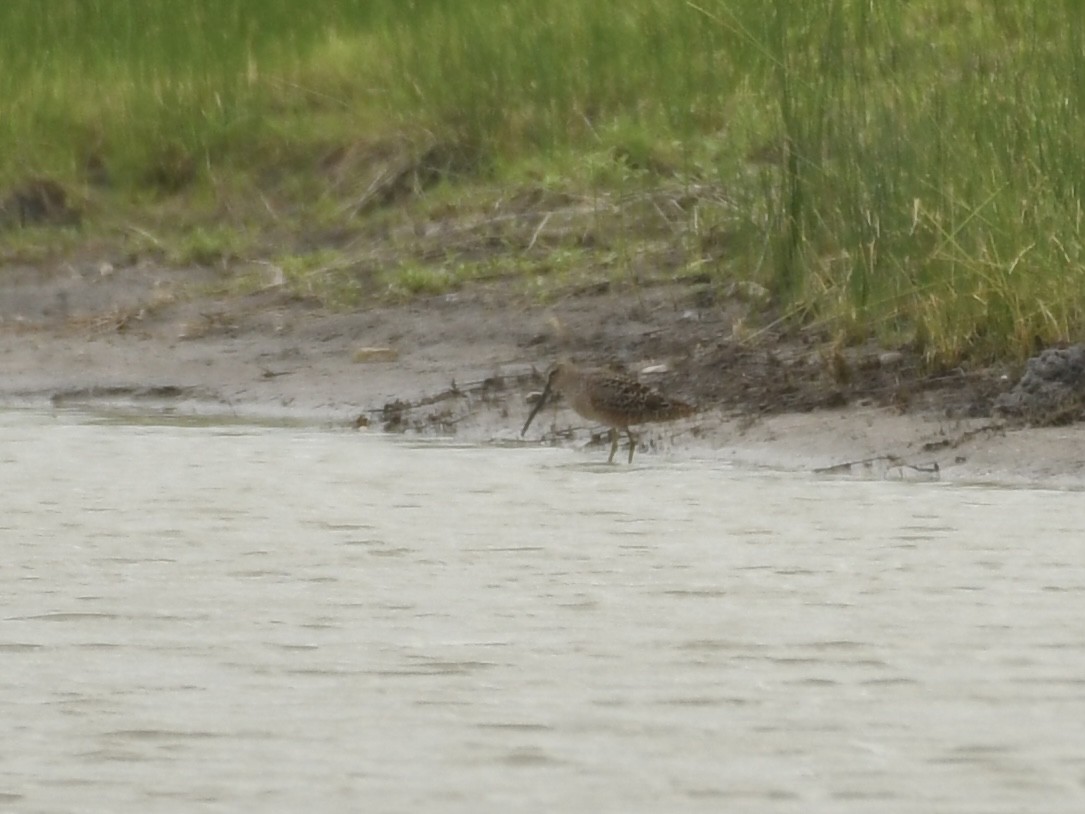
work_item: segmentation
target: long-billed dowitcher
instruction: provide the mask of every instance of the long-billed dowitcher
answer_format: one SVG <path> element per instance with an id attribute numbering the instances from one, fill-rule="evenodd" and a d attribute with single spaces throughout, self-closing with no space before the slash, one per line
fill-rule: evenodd
<path id="1" fill-rule="evenodd" d="M 610 428 L 611 447 L 608 463 L 612 463 L 619 444 L 619 434 L 623 429 L 629 438 L 629 463 L 632 462 L 637 440 L 629 425 L 677 419 L 690 415 L 695 411 L 691 405 L 666 397 L 658 391 L 628 376 L 611 371 L 582 369 L 563 359 L 550 368 L 543 392 L 534 406 L 521 432 L 522 437 L 552 391 L 562 392 L 569 400 L 574 410 L 584 418 L 602 423 Z"/>

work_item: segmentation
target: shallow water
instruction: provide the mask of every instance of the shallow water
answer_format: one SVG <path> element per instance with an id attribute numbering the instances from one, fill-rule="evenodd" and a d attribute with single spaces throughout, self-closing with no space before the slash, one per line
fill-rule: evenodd
<path id="1" fill-rule="evenodd" d="M 837 480 L 645 455 L 631 467 L 600 465 L 601 454 L 562 450 L 461 447 L 310 427 L 197 424 L 86 414 L 0 411 L 0 541 L 0 714 L 6 735 L 0 762 L 0 803 L 19 811 L 410 811 L 1077 812 L 1085 810 L 1085 515 L 1081 493 L 940 484 Z"/>

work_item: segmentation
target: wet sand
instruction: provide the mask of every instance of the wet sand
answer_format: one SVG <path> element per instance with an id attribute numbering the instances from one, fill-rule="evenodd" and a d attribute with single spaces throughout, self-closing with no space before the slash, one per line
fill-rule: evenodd
<path id="1" fill-rule="evenodd" d="M 997 370 L 979 381 L 940 389 L 910 378 L 895 357 L 868 366 L 859 356 L 850 360 L 851 370 L 871 371 L 864 381 L 834 381 L 830 365 L 792 339 L 747 353 L 736 335 L 739 305 L 700 302 L 682 285 L 627 291 L 595 289 L 540 306 L 499 285 L 335 314 L 271 285 L 252 294 L 225 296 L 206 293 L 221 288 L 218 273 L 202 269 L 167 269 L 144 264 L 118 269 L 98 259 L 46 268 L 0 268 L 0 405 L 139 409 L 260 419 L 316 421 L 373 431 L 414 432 L 481 443 L 601 444 L 584 454 L 605 456 L 599 431 L 560 406 L 544 409 L 523 441 L 519 437 L 530 393 L 541 388 L 540 372 L 558 356 L 625 365 L 631 372 L 660 371 L 649 380 L 702 408 L 696 417 L 645 429 L 639 462 L 651 461 L 650 455 L 718 457 L 744 464 L 813 471 L 832 476 L 999 482 L 1058 487 L 1085 487 L 1085 430 L 1080 426 L 1022 429 L 982 415 L 982 401 L 999 382 Z"/>

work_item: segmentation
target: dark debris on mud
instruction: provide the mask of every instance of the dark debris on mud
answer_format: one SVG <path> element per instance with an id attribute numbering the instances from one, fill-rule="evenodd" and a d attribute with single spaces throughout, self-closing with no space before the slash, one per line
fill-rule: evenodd
<path id="1" fill-rule="evenodd" d="M 921 361 L 904 353 L 851 348 L 833 355 L 815 346 L 775 339 L 756 345 L 729 340 L 681 348 L 669 347 L 669 342 L 658 337 L 641 343 L 633 342 L 620 347 L 595 347 L 593 354 L 580 354 L 580 361 L 610 368 L 646 381 L 669 395 L 691 402 L 700 412 L 711 411 L 753 422 L 772 415 L 865 406 L 889 407 L 902 413 L 930 411 L 951 418 L 991 417 L 996 399 L 1006 390 L 1008 378 L 1001 370 L 923 372 Z M 375 420 L 384 431 L 455 434 L 459 424 L 481 409 L 500 408 L 504 414 L 530 407 L 532 390 L 538 391 L 544 383 L 545 365 L 518 375 L 497 375 L 458 385 L 454 380 L 444 391 L 413 401 L 395 399 L 355 421 L 361 427 Z M 645 364 L 663 358 L 670 360 L 665 364 Z"/>
<path id="2" fill-rule="evenodd" d="M 1045 426 L 1067 424 L 1085 419 L 1085 345 L 1078 344 L 1067 347 L 1047 349 L 1028 360 L 1024 373 L 1012 390 L 998 396 L 994 401 L 994 414 L 1037 426 Z"/>
<path id="3" fill-rule="evenodd" d="M 354 421 L 355 428 L 369 427 L 376 421 L 384 432 L 403 433 L 410 432 L 449 435 L 455 434 L 457 426 L 483 408 L 490 409 L 498 407 L 504 415 L 508 414 L 506 391 L 511 387 L 521 388 L 539 377 L 534 373 L 520 376 L 492 376 L 460 386 L 453 379 L 448 388 L 433 395 L 410 401 L 398 398 L 389 401 L 379 408 L 359 414 Z"/>

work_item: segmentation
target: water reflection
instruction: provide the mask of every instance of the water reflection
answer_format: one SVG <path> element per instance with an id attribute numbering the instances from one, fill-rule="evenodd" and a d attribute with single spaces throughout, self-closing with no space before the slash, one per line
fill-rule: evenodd
<path id="1" fill-rule="evenodd" d="M 632 467 L 607 467 L 574 452 L 416 443 L 306 426 L 140 422 L 64 413 L 0 412 L 0 525 L 6 560 L 0 575 L 0 705 L 12 745 L 0 769 L 0 797 L 20 810 L 172 808 L 378 810 L 865 811 L 1079 811 L 1085 787 L 1085 573 L 1079 493 L 823 479 L 646 455 Z"/>

